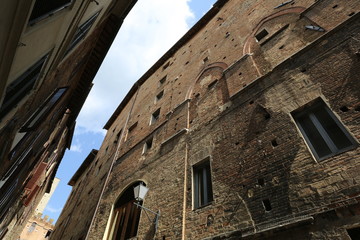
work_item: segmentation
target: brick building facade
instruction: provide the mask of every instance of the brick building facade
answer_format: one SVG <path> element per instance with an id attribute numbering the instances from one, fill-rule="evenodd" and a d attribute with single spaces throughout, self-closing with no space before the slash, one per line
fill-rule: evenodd
<path id="1" fill-rule="evenodd" d="M 52 239 L 59 239 L 55 232 L 66 232 L 74 235 L 79 231 L 74 224 L 64 224 L 72 209 L 77 206 L 90 226 L 86 239 L 285 239 L 358 239 L 360 228 L 359 142 L 360 138 L 360 87 L 359 83 L 360 65 L 360 1 L 313 0 L 283 1 L 218 0 L 207 14 L 136 82 L 105 126 L 108 131 L 103 144 L 92 161 L 88 161 L 82 176 L 83 192 L 93 191 L 97 194 L 85 196 L 80 203 L 70 198 L 60 218 Z M 136 207 L 133 190 L 140 182 L 150 188 L 141 206 L 160 212 L 157 229 L 153 223 L 154 215 Z M 100 169 L 101 181 L 92 174 Z M 93 198 L 100 197 L 95 210 Z"/>
<path id="2" fill-rule="evenodd" d="M 0 239 L 18 239 L 22 230 L 45 193 L 49 193 L 58 167 L 66 149 L 70 147 L 77 116 L 92 86 L 92 81 L 104 58 L 122 23 L 135 1 L 126 1 L 108 0 L 99 2 L 91 0 L 54 0 L 50 1 L 38 0 L 2 0 L 0 28 L 0 183 Z"/>

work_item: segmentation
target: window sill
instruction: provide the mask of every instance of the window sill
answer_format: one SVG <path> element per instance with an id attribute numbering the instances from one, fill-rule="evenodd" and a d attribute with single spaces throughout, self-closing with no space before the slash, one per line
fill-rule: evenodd
<path id="1" fill-rule="evenodd" d="M 357 144 L 352 146 L 351 146 L 340 151 L 335 153 L 333 153 L 321 158 L 317 158 L 314 156 L 313 156 L 315 159 L 317 163 L 321 163 L 331 161 L 333 158 L 338 156 L 347 152 L 349 152 L 356 149 L 357 147 L 358 149 L 359 144 Z"/>
<path id="2" fill-rule="evenodd" d="M 193 209 L 194 212 L 203 210 L 203 209 L 208 207 L 212 205 L 213 205 L 214 201 L 214 200 L 206 204 Z"/>

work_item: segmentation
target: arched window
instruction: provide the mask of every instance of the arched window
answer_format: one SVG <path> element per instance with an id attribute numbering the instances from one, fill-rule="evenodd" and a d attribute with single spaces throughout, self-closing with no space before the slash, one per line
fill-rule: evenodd
<path id="1" fill-rule="evenodd" d="M 35 223 L 34 221 L 28 229 L 28 232 L 33 232 L 35 229 L 37 225 L 36 221 Z"/>
<path id="2" fill-rule="evenodd" d="M 117 200 L 114 206 L 114 210 L 111 227 L 111 236 L 107 239 L 116 240 L 123 240 L 131 238 L 137 235 L 138 226 L 141 212 L 141 208 L 137 207 L 134 203 L 136 201 L 134 195 L 134 190 L 133 190 L 135 186 L 139 185 L 140 182 L 136 182 L 127 188 Z M 140 201 L 139 204 L 143 204 Z"/>

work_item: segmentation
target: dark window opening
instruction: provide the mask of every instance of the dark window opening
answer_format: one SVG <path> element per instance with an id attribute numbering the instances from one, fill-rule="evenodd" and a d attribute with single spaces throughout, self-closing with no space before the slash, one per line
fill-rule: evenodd
<path id="1" fill-rule="evenodd" d="M 212 183 L 211 178 L 210 161 L 207 161 L 201 164 L 193 166 L 194 191 L 194 208 L 198 208 L 207 205 L 211 202 L 213 201 Z"/>
<path id="2" fill-rule="evenodd" d="M 340 106 L 340 110 L 343 112 L 348 112 L 349 110 L 350 109 L 346 106 L 342 106 L 341 108 Z"/>
<path id="3" fill-rule="evenodd" d="M 269 199 L 266 199 L 262 201 L 263 205 L 265 209 L 265 211 L 271 211 L 272 209 L 272 207 Z"/>
<path id="4" fill-rule="evenodd" d="M 259 178 L 258 181 L 258 185 L 260 186 L 264 186 L 265 184 L 265 180 L 263 178 Z"/>
<path id="5" fill-rule="evenodd" d="M 211 89 L 212 88 L 217 84 L 218 80 L 216 80 L 212 82 L 208 85 L 208 89 Z"/>
<path id="6" fill-rule="evenodd" d="M 360 228 L 353 228 L 351 229 L 347 229 L 347 232 L 351 239 L 353 240 L 360 239 Z"/>
<path id="7" fill-rule="evenodd" d="M 169 67 L 170 63 L 171 62 L 167 62 L 163 67 L 163 71 L 164 70 Z"/>
<path id="8" fill-rule="evenodd" d="M 38 21 L 47 17 L 64 8 L 65 8 L 71 4 L 72 0 L 50 0 L 52 1 L 46 0 L 36 0 L 30 16 L 29 23 L 31 25 L 37 21 Z"/>
<path id="9" fill-rule="evenodd" d="M 153 142 L 153 138 L 152 137 L 146 141 L 144 145 L 143 152 L 143 154 L 150 150 L 152 147 Z"/>
<path id="10" fill-rule="evenodd" d="M 161 86 L 165 83 L 167 76 L 163 77 L 160 81 L 159 79 L 159 86 Z"/>
<path id="11" fill-rule="evenodd" d="M 255 37 L 258 42 L 262 40 L 263 38 L 269 34 L 266 29 L 264 29 L 256 35 L 255 36 Z"/>
<path id="12" fill-rule="evenodd" d="M 40 124 L 42 119 L 46 117 L 46 116 L 51 110 L 58 102 L 67 90 L 67 87 L 62 87 L 64 88 L 59 88 L 52 93 L 47 99 L 43 105 L 35 111 L 35 112 L 25 124 L 20 131 L 21 132 L 25 132 L 33 130 L 38 125 Z"/>
<path id="13" fill-rule="evenodd" d="M 159 119 L 160 115 L 160 108 L 156 110 L 151 116 L 150 125 L 154 124 Z"/>
<path id="14" fill-rule="evenodd" d="M 136 127 L 138 123 L 139 122 L 136 122 L 130 126 L 128 130 L 128 132 L 129 132 L 133 131 Z"/>
<path id="15" fill-rule="evenodd" d="M 156 102 L 160 100 L 163 96 L 164 95 L 164 91 L 162 90 L 161 92 L 156 95 Z"/>
<path id="16" fill-rule="evenodd" d="M 40 76 L 41 69 L 42 69 L 46 59 L 49 55 L 46 55 L 37 62 L 8 86 L 6 89 L 5 96 L 2 105 L 0 109 L 0 119 L 3 117 L 19 103 L 33 88 L 37 80 Z"/>
<path id="17" fill-rule="evenodd" d="M 52 232 L 52 230 L 48 230 L 44 237 L 47 238 L 49 238 Z"/>
<path id="18" fill-rule="evenodd" d="M 65 55 L 69 53 L 82 39 L 84 39 L 87 34 L 91 28 L 96 19 L 99 14 L 99 12 L 98 12 L 95 14 L 82 24 L 78 27 L 72 40 L 66 51 Z"/>
<path id="19" fill-rule="evenodd" d="M 122 128 L 117 134 L 115 138 L 114 143 L 118 143 L 119 140 L 122 132 Z"/>
<path id="20" fill-rule="evenodd" d="M 357 144 L 346 129 L 326 105 L 323 101 L 317 99 L 314 103 L 302 110 L 293 112 L 292 114 L 300 130 L 313 153 L 318 160 L 322 160 L 326 158 L 345 151 L 354 148 Z"/>

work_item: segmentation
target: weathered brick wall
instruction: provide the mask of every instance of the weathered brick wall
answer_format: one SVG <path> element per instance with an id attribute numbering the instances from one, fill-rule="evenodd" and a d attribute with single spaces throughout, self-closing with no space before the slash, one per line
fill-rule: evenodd
<path id="1" fill-rule="evenodd" d="M 148 73 L 149 77 L 137 85 L 137 89 L 125 104 L 116 120 L 112 124 L 104 141 L 100 154 L 115 150 L 114 140 L 119 129 L 124 129 L 118 142 L 120 146 L 117 158 L 91 230 L 90 239 L 102 239 L 113 205 L 126 188 L 136 181 L 144 181 L 150 189 L 144 202 L 145 206 L 153 210 L 162 210 L 156 239 L 196 239 L 209 238 L 217 235 L 221 238 L 232 237 L 237 240 L 241 236 L 251 238 L 287 239 L 289 235 L 297 234 L 298 239 L 326 239 L 348 237 L 345 230 L 346 226 L 355 226 L 359 219 L 359 213 L 343 219 L 337 211 L 337 219 L 323 220 L 323 216 L 331 215 L 331 210 L 344 205 L 350 207 L 358 202 L 359 185 L 356 173 L 359 169 L 359 152 L 357 148 L 319 162 L 314 159 L 303 139 L 290 113 L 294 110 L 319 97 L 325 101 L 355 138 L 359 141 L 359 89 L 357 76 L 360 70 L 358 52 L 359 47 L 358 26 L 359 14 L 350 14 L 360 8 L 358 1 L 351 1 L 347 4 L 329 0 L 316 2 L 310 1 L 296 1 L 281 8 L 273 9 L 282 2 L 228 1 L 206 24 L 197 26 L 163 59 Z M 192 165 L 210 158 L 214 201 L 210 205 L 193 210 Z M 149 228 L 148 218 L 142 213 L 139 226 L 138 239 L 144 239 Z M 143 153 L 144 142 L 152 135 L 154 144 L 149 152 Z M 315 226 L 306 226 L 297 230 L 280 228 L 280 226 L 296 226 L 314 221 Z M 149 126 L 151 115 L 160 107 L 160 117 L 156 123 Z M 269 34 L 257 43 L 255 36 L 265 28 Z M 322 27 L 327 31 L 317 31 L 306 29 L 307 24 Z M 268 200 L 273 208 L 269 211 L 264 211 L 263 200 Z M 164 89 L 164 95 L 160 100 L 155 102 L 155 96 Z M 127 134 L 127 129 L 137 122 L 136 126 Z M 165 75 L 167 80 L 162 84 L 158 83 Z M 263 230 L 265 235 L 252 235 Z M 272 228 L 285 232 L 279 233 L 268 229 Z M 329 22 L 321 20 L 324 13 Z"/>

